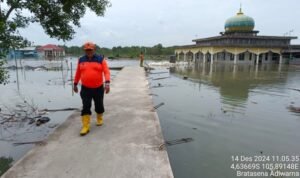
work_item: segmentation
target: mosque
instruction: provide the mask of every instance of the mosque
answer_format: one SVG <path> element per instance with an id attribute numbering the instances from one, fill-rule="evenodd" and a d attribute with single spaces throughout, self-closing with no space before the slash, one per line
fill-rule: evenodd
<path id="1" fill-rule="evenodd" d="M 226 20 L 225 25 L 225 32 L 220 32 L 219 36 L 198 39 L 192 40 L 196 44 L 175 47 L 175 55 L 177 60 L 191 61 L 207 63 L 213 64 L 214 62 L 218 63 L 249 64 L 281 64 L 292 63 L 296 61 L 296 59 L 300 59 L 300 45 L 292 45 L 290 40 L 297 39 L 297 37 L 291 36 L 262 36 L 258 35 L 259 31 L 254 30 L 255 24 L 254 19 L 243 14 L 241 7 L 239 12 L 234 16 Z"/>

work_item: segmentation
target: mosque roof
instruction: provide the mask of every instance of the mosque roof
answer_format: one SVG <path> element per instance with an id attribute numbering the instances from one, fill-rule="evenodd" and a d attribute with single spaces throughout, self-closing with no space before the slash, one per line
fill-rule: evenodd
<path id="1" fill-rule="evenodd" d="M 225 32 L 252 32 L 255 26 L 255 22 L 253 18 L 245 15 L 244 14 L 242 11 L 241 7 L 239 11 L 235 16 L 234 16 L 226 20 L 224 28 L 225 28 Z"/>

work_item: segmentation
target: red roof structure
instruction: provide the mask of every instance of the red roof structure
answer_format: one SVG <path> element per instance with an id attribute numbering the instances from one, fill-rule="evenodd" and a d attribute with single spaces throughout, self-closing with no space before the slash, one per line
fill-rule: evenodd
<path id="1" fill-rule="evenodd" d="M 47 44 L 47 45 L 42 46 L 38 48 L 37 49 L 38 52 L 43 56 L 47 58 L 49 57 L 50 58 L 62 57 L 65 56 L 65 52 L 64 48 L 59 47 L 56 45 L 51 44 Z"/>
<path id="2" fill-rule="evenodd" d="M 56 45 L 51 44 L 47 44 L 47 45 L 39 47 L 37 50 L 40 51 L 45 51 L 49 50 L 54 51 L 64 51 L 64 49 L 60 47 L 59 47 Z"/>

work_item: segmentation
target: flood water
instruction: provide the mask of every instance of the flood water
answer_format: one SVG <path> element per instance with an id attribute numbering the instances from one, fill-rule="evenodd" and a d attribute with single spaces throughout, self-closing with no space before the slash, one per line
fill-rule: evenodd
<path id="1" fill-rule="evenodd" d="M 65 58 L 65 59 L 58 61 L 37 60 L 29 59 L 18 60 L 16 65 L 26 67 L 27 70 L 22 69 L 16 70 L 8 70 L 10 76 L 8 85 L 0 85 L 0 109 L 1 113 L 10 114 L 14 114 L 18 113 L 23 114 L 21 110 L 31 110 L 33 107 L 39 110 L 48 109 L 81 108 L 81 100 L 79 94 L 72 94 L 71 70 L 71 62 L 73 77 L 74 75 L 77 62 L 77 58 Z M 64 111 L 62 112 L 47 112 L 44 116 L 50 118 L 50 121 L 40 126 L 36 126 L 36 124 L 30 124 L 28 120 L 21 121 L 11 120 L 8 122 L 3 123 L 3 118 L 5 115 L 0 115 L 0 176 L 7 167 L 19 159 L 35 145 L 33 144 L 23 144 L 17 145 L 14 143 L 38 141 L 45 139 L 53 130 L 68 118 L 74 111 Z M 138 61 L 134 60 L 109 60 L 108 62 L 110 67 L 118 67 L 134 65 L 138 65 Z M 58 70 L 43 70 L 40 66 L 51 68 L 62 68 Z M 111 70 L 111 77 L 113 78 L 119 71 Z M 15 61 L 8 61 L 7 66 L 11 66 L 15 65 Z M 28 66 L 33 67 L 39 67 L 32 70 L 28 70 Z M 32 115 L 27 116 L 32 118 Z"/>
<path id="2" fill-rule="evenodd" d="M 300 67 L 272 65 L 259 66 L 247 65 L 226 65 L 217 64 L 213 65 L 206 65 L 173 67 L 169 69 L 158 69 L 150 72 L 150 80 L 155 104 L 166 103 L 157 110 L 159 116 L 164 137 L 166 141 L 184 138 L 193 138 L 191 142 L 168 146 L 167 149 L 173 172 L 176 178 L 196 178 L 200 177 L 207 178 L 225 177 L 229 178 L 236 177 L 236 171 L 230 168 L 233 162 L 231 156 L 259 156 L 272 155 L 276 156 L 289 155 L 300 155 L 300 115 L 292 112 L 287 108 L 291 105 L 300 108 L 300 92 L 292 89 L 300 89 Z M 154 79 L 170 77 L 165 79 L 157 80 Z M 189 78 L 184 81 L 184 76 Z"/>
<path id="3" fill-rule="evenodd" d="M 236 171 L 230 168 L 232 163 L 231 156 L 240 155 L 248 156 L 261 155 L 300 155 L 300 115 L 292 112 L 287 108 L 291 105 L 300 108 L 300 92 L 293 89 L 300 89 L 300 67 L 269 65 L 256 66 L 246 65 L 240 65 L 236 66 L 215 64 L 214 65 L 181 66 L 168 68 L 164 67 L 157 68 L 148 75 L 155 106 L 163 102 L 166 103 L 157 109 L 164 137 L 168 141 L 176 140 L 182 138 L 193 138 L 191 142 L 168 146 L 167 149 L 173 172 L 176 178 L 214 178 L 218 177 L 227 178 L 236 177 Z M 9 70 L 10 77 L 8 85 L 0 85 L 0 107 L 2 111 L 8 108 L 14 108 L 25 100 L 30 104 L 41 109 L 52 109 L 72 107 L 81 108 L 81 101 L 79 96 L 71 92 L 70 70 L 65 70 L 66 66 L 63 61 L 64 70 L 45 71 L 41 70 Z M 47 123 L 38 127 L 24 123 L 11 123 L 4 125 L 0 124 L 0 164 L 7 166 L 21 157 L 34 146 L 30 144 L 17 146 L 13 143 L 40 140 L 45 138 L 74 111 L 66 112 L 50 112 L 46 114 L 51 120 Z M 24 61 L 23 65 L 37 66 L 44 65 L 51 66 L 60 65 L 61 61 L 57 62 L 41 61 L 30 61 Z M 138 61 L 122 60 L 109 61 L 109 65 L 115 67 L 119 66 L 138 65 Z M 68 59 L 68 67 L 72 61 L 75 69 L 76 59 Z M 111 71 L 114 77 L 118 71 Z M 184 75 L 188 80 L 183 79 Z M 10 64 L 15 64 L 12 60 Z"/>

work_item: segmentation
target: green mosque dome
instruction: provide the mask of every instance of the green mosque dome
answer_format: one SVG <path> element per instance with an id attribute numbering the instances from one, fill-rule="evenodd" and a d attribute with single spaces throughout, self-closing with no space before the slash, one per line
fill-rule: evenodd
<path id="1" fill-rule="evenodd" d="M 226 19 L 225 27 L 225 31 L 228 32 L 252 32 L 254 28 L 255 24 L 254 19 L 248 16 L 244 15 L 244 14 L 240 8 L 240 10 L 236 15 L 232 17 L 227 20 Z"/>

